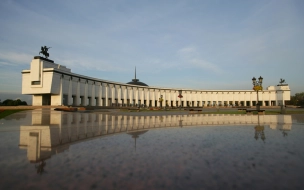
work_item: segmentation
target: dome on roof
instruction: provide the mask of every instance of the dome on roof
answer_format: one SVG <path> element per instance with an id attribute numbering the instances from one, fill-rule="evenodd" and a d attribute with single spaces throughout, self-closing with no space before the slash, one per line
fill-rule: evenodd
<path id="1" fill-rule="evenodd" d="M 148 86 L 148 85 L 142 82 L 141 82 L 137 79 L 132 79 L 132 81 L 127 83 L 128 84 L 135 85 L 144 86 Z"/>
<path id="2" fill-rule="evenodd" d="M 139 81 L 139 79 L 136 79 L 136 66 L 135 69 L 135 78 L 131 80 L 133 81 L 126 83 L 127 84 L 135 85 L 142 86 L 148 86 L 148 85 L 144 83 Z"/>

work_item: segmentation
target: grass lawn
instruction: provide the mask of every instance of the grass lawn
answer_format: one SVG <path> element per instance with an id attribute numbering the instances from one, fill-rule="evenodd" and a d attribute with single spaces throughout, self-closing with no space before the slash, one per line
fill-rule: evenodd
<path id="1" fill-rule="evenodd" d="M 162 109 L 157 109 L 153 110 L 147 109 L 140 109 L 140 112 L 154 112 L 165 111 L 163 112 L 171 111 L 175 112 L 176 111 L 186 111 L 182 109 L 183 110 L 175 109 L 166 109 L 168 110 Z M 125 109 L 120 109 L 121 112 L 137 112 L 137 109 L 129 109 L 131 110 Z"/>
<path id="2" fill-rule="evenodd" d="M 304 110 L 286 110 L 286 113 L 284 113 L 289 115 L 290 114 L 304 114 Z M 281 114 L 280 111 L 266 111 L 266 114 L 269 115 L 277 114 Z"/>
<path id="3" fill-rule="evenodd" d="M 236 111 L 238 110 L 234 111 L 228 111 L 221 110 L 217 111 L 213 111 L 211 112 L 205 111 L 206 112 L 201 112 L 201 114 L 246 114 L 246 112 L 244 111 Z"/>
<path id="4" fill-rule="evenodd" d="M 197 114 L 246 114 L 246 111 L 230 110 L 225 110 L 213 111 L 215 110 L 209 111 L 204 111 L 203 109 L 203 111 L 199 113 L 194 113 Z M 186 111 L 182 109 L 182 110 L 177 109 L 169 110 L 154 110 L 140 109 L 140 112 L 149 112 L 170 111 L 176 112 L 177 111 Z M 286 110 L 286 113 L 284 113 L 288 115 L 291 114 L 304 114 L 304 110 Z M 265 115 L 276 115 L 281 114 L 280 110 L 266 110 L 265 113 Z M 130 111 L 127 109 L 120 109 L 121 112 L 128 112 Z M 130 110 L 132 112 L 137 112 L 137 110 Z M 254 112 L 254 115 L 258 114 L 256 113 L 258 112 Z"/>
<path id="5" fill-rule="evenodd" d="M 7 116 L 17 112 L 23 111 L 25 110 L 0 110 L 0 119 L 1 119 Z"/>
<path id="6" fill-rule="evenodd" d="M 246 114 L 246 111 L 221 111 L 221 110 L 217 112 L 216 111 L 208 112 L 203 112 L 200 114 Z M 286 110 L 286 111 L 285 115 L 296 114 L 304 114 L 304 110 Z M 279 115 L 281 114 L 280 110 L 266 110 L 265 113 L 265 115 Z M 255 115 L 258 113 L 254 112 L 254 116 Z"/>

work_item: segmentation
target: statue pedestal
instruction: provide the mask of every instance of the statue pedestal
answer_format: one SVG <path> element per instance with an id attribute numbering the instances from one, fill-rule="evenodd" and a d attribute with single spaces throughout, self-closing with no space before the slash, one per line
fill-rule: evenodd
<path id="1" fill-rule="evenodd" d="M 50 62 L 54 63 L 54 61 L 40 56 L 34 56 L 34 59 L 40 59 Z"/>

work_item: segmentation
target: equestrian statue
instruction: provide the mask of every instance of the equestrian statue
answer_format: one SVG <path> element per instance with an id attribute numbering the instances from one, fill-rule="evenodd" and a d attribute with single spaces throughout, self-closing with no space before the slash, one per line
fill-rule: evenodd
<path id="1" fill-rule="evenodd" d="M 52 48 L 51 47 L 43 46 L 41 46 L 41 51 L 39 53 L 40 56 L 40 53 L 44 55 L 46 59 L 49 57 L 48 49 Z"/>

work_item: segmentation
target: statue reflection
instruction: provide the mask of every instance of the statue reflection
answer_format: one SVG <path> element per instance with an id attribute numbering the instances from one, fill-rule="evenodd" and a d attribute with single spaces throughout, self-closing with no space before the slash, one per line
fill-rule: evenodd
<path id="1" fill-rule="evenodd" d="M 260 139 L 265 140 L 264 126 L 268 126 L 272 129 L 283 129 L 283 135 L 287 136 L 286 131 L 291 130 L 292 119 L 290 115 L 264 115 L 260 116 L 252 115 L 216 115 L 211 114 L 165 115 L 161 116 L 157 115 L 146 116 L 121 114 L 121 115 L 116 114 L 102 113 L 62 112 L 47 110 L 32 110 L 32 121 L 30 126 L 20 126 L 20 139 L 19 148 L 27 150 L 27 157 L 30 162 L 35 164 L 35 168 L 38 174 L 45 174 L 46 161 L 54 155 L 61 153 L 69 149 L 70 145 L 77 143 L 115 134 L 129 134 L 134 140 L 134 147 L 136 152 L 137 140 L 139 136 L 144 135 L 150 130 L 162 128 L 179 128 L 187 126 L 215 126 L 224 125 L 228 126 L 243 125 L 257 125 L 255 128 L 255 139 Z"/>
<path id="2" fill-rule="evenodd" d="M 277 122 L 275 123 L 271 123 L 270 126 L 271 129 L 277 130 L 277 129 L 282 132 L 282 136 L 285 137 L 289 136 L 288 135 L 288 133 L 291 129 L 292 125 L 292 118 L 289 114 L 288 120 L 284 119 L 282 118 L 284 117 L 279 117 L 277 118 Z"/>
<path id="3" fill-rule="evenodd" d="M 286 131 L 282 130 L 282 133 L 284 137 L 288 136 L 288 133 Z"/>
<path id="4" fill-rule="evenodd" d="M 45 171 L 44 170 L 45 165 L 46 167 L 46 162 L 43 160 L 42 160 L 37 164 L 39 165 L 35 165 L 36 171 L 37 169 L 37 174 L 38 174 L 42 175 Z"/>

